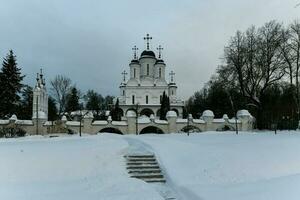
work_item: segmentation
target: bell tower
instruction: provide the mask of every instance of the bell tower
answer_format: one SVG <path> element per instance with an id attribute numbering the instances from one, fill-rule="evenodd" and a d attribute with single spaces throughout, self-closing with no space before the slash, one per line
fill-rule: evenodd
<path id="1" fill-rule="evenodd" d="M 42 70 L 41 68 L 40 73 L 37 73 L 36 83 L 35 87 L 33 91 L 33 106 L 32 111 L 33 111 L 32 115 L 32 119 L 42 119 L 47 120 L 48 118 L 48 96 L 46 88 L 45 79 L 44 79 Z"/>

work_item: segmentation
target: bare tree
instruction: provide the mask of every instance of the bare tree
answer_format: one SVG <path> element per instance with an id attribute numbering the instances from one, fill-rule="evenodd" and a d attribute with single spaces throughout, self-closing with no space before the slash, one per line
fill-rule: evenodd
<path id="1" fill-rule="evenodd" d="M 59 105 L 59 112 L 60 116 L 64 111 L 65 113 L 66 102 L 67 96 L 70 91 L 71 87 L 71 81 L 68 77 L 61 75 L 57 75 L 51 82 L 52 89 L 51 87 L 51 89 L 55 98 Z"/>
<path id="2" fill-rule="evenodd" d="M 283 64 L 282 53 L 280 50 L 281 45 L 283 41 L 282 36 L 282 25 L 272 20 L 271 22 L 267 23 L 262 27 L 256 30 L 255 27 L 251 27 L 244 33 L 238 32 L 230 41 L 229 45 L 225 49 L 225 55 L 226 65 L 225 69 L 232 73 L 234 73 L 238 81 L 238 85 L 243 96 L 250 100 L 259 110 L 261 106 L 261 97 L 267 88 L 281 79 L 285 73 L 285 69 Z M 224 68 L 222 70 L 224 74 Z"/>

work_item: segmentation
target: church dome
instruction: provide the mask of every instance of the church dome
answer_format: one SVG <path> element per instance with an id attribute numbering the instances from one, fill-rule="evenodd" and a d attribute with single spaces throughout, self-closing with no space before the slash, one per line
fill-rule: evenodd
<path id="1" fill-rule="evenodd" d="M 141 57 L 146 56 L 150 56 L 155 58 L 155 53 L 152 51 L 148 50 L 144 50 L 141 54 Z"/>
<path id="2" fill-rule="evenodd" d="M 135 59 L 134 59 L 130 61 L 132 62 L 130 63 L 139 64 L 139 61 Z"/>
<path id="3" fill-rule="evenodd" d="M 165 64 L 164 61 L 165 60 L 159 59 L 156 61 L 156 64 Z"/>

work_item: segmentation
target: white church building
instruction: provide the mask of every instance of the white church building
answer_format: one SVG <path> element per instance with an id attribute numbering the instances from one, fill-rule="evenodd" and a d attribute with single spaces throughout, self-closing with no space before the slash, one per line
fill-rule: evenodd
<path id="1" fill-rule="evenodd" d="M 133 58 L 129 64 L 130 72 L 129 80 L 126 80 L 126 71 L 122 72 L 123 78 L 120 87 L 120 95 L 114 100 L 119 99 L 119 104 L 124 116 L 130 110 L 138 110 L 139 116 L 145 115 L 149 117 L 152 114 L 157 117 L 159 116 L 162 96 L 164 92 L 170 99 L 170 106 L 171 110 L 175 111 L 180 118 L 182 115 L 184 105 L 184 101 L 177 97 L 177 86 L 174 77 L 175 73 L 171 70 L 169 82 L 166 79 L 166 70 L 167 66 L 162 57 L 162 52 L 163 48 L 160 46 L 157 48 L 158 52 L 158 57 L 150 48 L 150 42 L 151 38 L 148 33 L 144 39 L 146 42 L 146 48 L 138 58 L 137 51 L 138 49 L 135 45 L 133 49 L 134 53 Z"/>

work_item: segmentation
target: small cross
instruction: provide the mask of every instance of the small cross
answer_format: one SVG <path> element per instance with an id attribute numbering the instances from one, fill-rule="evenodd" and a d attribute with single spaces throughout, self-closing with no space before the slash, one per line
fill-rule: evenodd
<path id="1" fill-rule="evenodd" d="M 159 56 L 157 57 L 161 58 L 162 54 L 163 47 L 162 49 L 161 45 L 158 45 L 160 46 L 156 49 L 159 51 Z"/>
<path id="2" fill-rule="evenodd" d="M 147 41 L 147 50 L 149 50 L 149 41 L 152 40 L 152 37 L 149 36 L 149 34 L 146 34 L 146 37 L 143 37 L 145 38 L 143 39 Z"/>
<path id="3" fill-rule="evenodd" d="M 121 73 L 123 76 L 123 82 L 127 81 L 126 80 L 126 75 L 128 74 L 125 70 Z"/>
<path id="4" fill-rule="evenodd" d="M 169 74 L 171 78 L 171 83 L 175 82 L 174 81 L 175 72 L 171 71 Z"/>
<path id="5" fill-rule="evenodd" d="M 137 53 L 138 47 L 137 49 L 136 44 L 132 49 L 134 53 L 134 59 L 137 59 Z"/>

